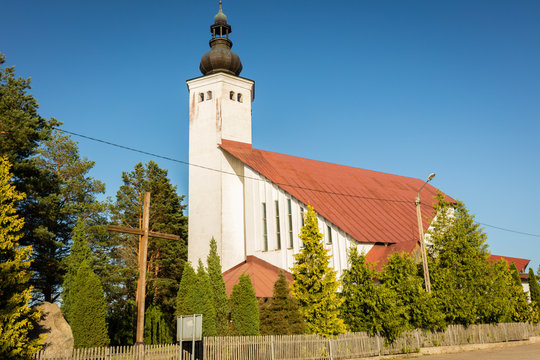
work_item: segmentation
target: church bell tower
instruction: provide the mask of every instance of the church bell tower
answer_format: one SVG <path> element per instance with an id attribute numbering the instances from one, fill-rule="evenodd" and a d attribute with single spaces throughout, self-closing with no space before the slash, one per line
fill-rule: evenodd
<path id="1" fill-rule="evenodd" d="M 219 11 L 214 18 L 214 24 L 210 26 L 212 37 L 210 41 L 210 50 L 202 56 L 199 68 L 203 76 L 187 81 L 189 93 L 189 185 L 189 217 L 188 260 L 196 267 L 199 259 L 205 261 L 212 237 L 216 240 L 224 271 L 245 260 L 244 189 L 243 185 L 244 165 L 220 148 L 222 140 L 231 140 L 251 144 L 251 106 L 254 96 L 254 81 L 239 76 L 242 70 L 242 64 L 238 55 L 231 51 L 232 42 L 229 38 L 231 27 L 227 22 L 227 17 L 222 11 L 222 5 L 220 0 Z"/>

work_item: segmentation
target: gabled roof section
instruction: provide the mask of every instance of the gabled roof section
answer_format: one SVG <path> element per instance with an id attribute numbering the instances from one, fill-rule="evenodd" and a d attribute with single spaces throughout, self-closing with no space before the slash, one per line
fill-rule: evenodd
<path id="1" fill-rule="evenodd" d="M 286 277 L 289 284 L 291 284 L 293 280 L 292 275 L 288 272 L 281 269 L 255 256 L 247 256 L 246 261 L 242 262 L 230 269 L 224 272 L 223 275 L 228 296 L 231 295 L 233 286 L 238 282 L 240 275 L 245 274 L 250 276 L 257 298 L 269 298 L 273 296 L 273 287 L 276 280 L 278 279 L 280 272 L 283 272 Z"/>
<path id="2" fill-rule="evenodd" d="M 527 267 L 530 261 L 529 259 L 516 258 L 512 257 L 496 255 L 490 255 L 489 260 L 496 262 L 500 261 L 501 259 L 506 261 L 507 262 L 509 267 L 513 262 L 516 265 L 517 269 L 520 274 L 525 274 L 526 267 Z"/>
<path id="3" fill-rule="evenodd" d="M 418 238 L 417 220 L 414 202 L 418 189 L 424 184 L 423 180 L 313 160 L 277 153 L 255 149 L 249 144 L 227 140 L 222 140 L 221 148 L 281 188 L 306 205 L 311 205 L 317 213 L 334 224 L 359 242 L 386 243 L 395 243 L 410 242 Z M 421 192 L 423 226 L 425 231 L 429 226 L 428 218 L 432 218 L 433 207 L 437 190 L 428 183 Z M 448 195 L 446 200 L 453 201 Z"/>

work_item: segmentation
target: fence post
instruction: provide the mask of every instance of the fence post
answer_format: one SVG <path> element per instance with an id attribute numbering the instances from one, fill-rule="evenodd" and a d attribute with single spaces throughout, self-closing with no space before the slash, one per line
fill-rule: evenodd
<path id="1" fill-rule="evenodd" d="M 376 335 L 377 341 L 378 351 L 378 355 L 381 356 L 381 353 L 380 338 L 378 334 Z"/>
<path id="2" fill-rule="evenodd" d="M 330 337 L 328 340 L 329 352 L 329 354 L 330 360 L 333 360 L 333 355 L 332 340 Z"/>
<path id="3" fill-rule="evenodd" d="M 271 339 L 271 359 L 274 360 L 275 360 L 275 348 L 274 337 L 272 334 Z"/>

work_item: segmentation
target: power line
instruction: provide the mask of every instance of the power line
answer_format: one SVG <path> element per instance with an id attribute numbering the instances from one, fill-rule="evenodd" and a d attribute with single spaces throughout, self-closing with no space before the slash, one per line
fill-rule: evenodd
<path id="1" fill-rule="evenodd" d="M 519 231 L 501 227 L 488 224 L 480 222 L 475 222 L 481 225 L 493 228 L 504 231 L 518 234 L 523 235 L 535 237 L 540 237 L 540 235 L 526 232 Z M 433 209 L 433 207 L 429 204 L 421 203 L 422 206 L 425 206 L 431 208 L 429 209 Z"/>
<path id="2" fill-rule="evenodd" d="M 56 130 L 93 141 L 105 144 L 126 150 L 139 153 L 158 158 L 211 171 L 232 175 L 252 180 L 261 181 L 266 181 L 263 179 L 247 176 L 212 168 L 165 156 L 134 148 L 119 144 L 85 135 L 62 129 L 56 127 Z M 281 186 L 287 186 L 298 189 L 323 193 L 340 196 L 358 198 L 369 200 L 403 203 L 409 203 L 414 204 L 414 201 L 390 199 L 386 199 L 356 195 L 352 194 L 333 192 L 324 190 L 305 187 L 283 183 L 274 182 L 274 184 Z M 536 237 L 540 237 L 540 235 L 524 232 L 514 230 L 487 224 L 485 223 L 478 223 L 482 225 L 500 230 L 523 235 Z M 429 204 L 421 203 L 421 205 L 432 207 Z"/>
<path id="3" fill-rule="evenodd" d="M 191 163 L 181 160 L 161 155 L 123 145 L 100 139 L 58 128 L 55 129 L 59 131 L 90 140 L 131 151 L 171 161 L 182 164 L 220 173 L 237 176 L 246 179 L 261 181 L 266 181 L 263 179 L 243 175 L 239 175 L 235 173 Z M 332 195 L 364 199 L 367 200 L 371 200 L 401 203 L 409 203 L 414 204 L 415 201 L 391 199 L 386 199 L 343 193 L 335 192 L 319 189 L 311 188 L 284 183 L 274 182 L 273 183 L 280 186 L 286 186 L 298 189 L 324 193 Z"/>
<path id="4" fill-rule="evenodd" d="M 484 223 L 478 222 L 479 224 L 500 230 L 518 234 L 536 237 L 540 237 L 540 235 L 524 232 L 514 230 L 491 225 Z"/>

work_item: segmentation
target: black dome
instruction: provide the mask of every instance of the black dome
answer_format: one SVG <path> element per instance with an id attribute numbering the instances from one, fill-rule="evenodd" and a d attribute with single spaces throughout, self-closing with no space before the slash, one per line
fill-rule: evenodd
<path id="1" fill-rule="evenodd" d="M 238 76 L 242 70 L 242 64 L 238 55 L 231 51 L 232 43 L 227 39 L 216 38 L 210 41 L 211 49 L 201 57 L 201 60 L 199 69 L 203 75 L 208 75 L 219 72 L 224 72 L 229 74 Z"/>

